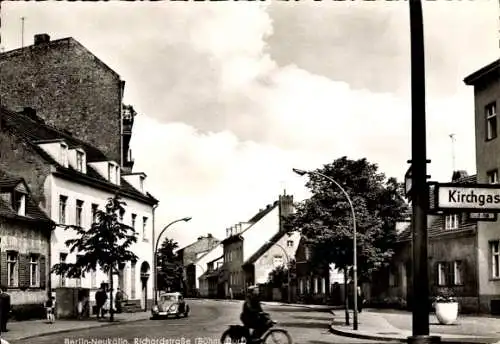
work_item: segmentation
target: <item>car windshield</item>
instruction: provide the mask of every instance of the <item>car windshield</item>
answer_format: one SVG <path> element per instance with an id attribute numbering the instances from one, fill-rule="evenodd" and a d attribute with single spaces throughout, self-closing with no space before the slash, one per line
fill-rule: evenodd
<path id="1" fill-rule="evenodd" d="M 164 295 L 162 296 L 161 297 L 161 301 L 176 301 L 176 299 L 177 299 L 175 295 Z"/>

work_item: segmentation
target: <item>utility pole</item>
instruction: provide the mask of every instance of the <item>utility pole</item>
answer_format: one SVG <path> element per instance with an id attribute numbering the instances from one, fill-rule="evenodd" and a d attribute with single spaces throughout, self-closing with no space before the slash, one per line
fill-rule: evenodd
<path id="1" fill-rule="evenodd" d="M 455 172 L 456 170 L 455 150 L 455 141 L 456 143 L 455 137 L 455 133 L 454 135 L 453 133 L 448 136 L 450 137 L 452 144 L 452 172 Z"/>
<path id="2" fill-rule="evenodd" d="M 429 336 L 429 290 L 427 232 L 427 215 L 429 204 L 427 177 L 426 139 L 425 68 L 424 41 L 423 18 L 421 0 L 409 0 L 411 44 L 411 69 L 412 135 L 412 158 L 411 162 L 412 172 L 412 185 L 411 196 L 413 212 L 412 220 L 413 234 L 413 261 L 412 272 L 413 276 L 412 285 L 413 292 L 412 299 L 412 336 L 408 338 L 408 344 L 439 343 L 441 338 Z"/>
<path id="3" fill-rule="evenodd" d="M 25 17 L 21 17 L 21 23 L 22 21 L 21 25 L 22 23 L 21 27 L 22 26 L 21 31 L 21 35 L 22 37 L 21 36 L 22 45 L 20 46 L 24 47 L 24 31 Z"/>

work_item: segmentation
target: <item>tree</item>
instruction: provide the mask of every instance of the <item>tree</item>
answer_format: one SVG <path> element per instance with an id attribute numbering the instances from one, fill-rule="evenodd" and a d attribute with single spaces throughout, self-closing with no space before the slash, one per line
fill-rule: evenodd
<path id="1" fill-rule="evenodd" d="M 394 178 L 386 179 L 384 174 L 378 172 L 378 165 L 369 163 L 366 159 L 350 160 L 345 156 L 315 171 L 330 177 L 343 187 L 351 199 L 355 210 L 357 230 L 357 244 L 358 274 L 362 277 L 369 278 L 371 272 L 388 263 L 393 254 L 393 248 L 396 237 L 395 223 L 403 218 L 408 208 L 402 194 L 403 186 Z M 297 205 L 297 211 L 287 219 L 287 230 L 300 230 L 312 248 L 312 262 L 323 264 L 335 263 L 337 269 L 349 269 L 353 264 L 353 221 L 350 207 L 346 197 L 338 187 L 328 179 L 316 174 L 310 173 L 306 185 L 310 189 L 312 196 Z"/>
<path id="2" fill-rule="evenodd" d="M 84 277 L 86 273 L 97 270 L 98 267 L 110 276 L 110 287 L 113 292 L 113 274 L 119 272 L 119 267 L 127 262 L 137 262 L 138 258 L 130 249 L 133 244 L 137 242 L 137 234 L 133 228 L 129 226 L 119 222 L 119 216 L 124 216 L 126 203 L 120 200 L 118 196 L 108 199 L 104 211 L 99 209 L 96 213 L 96 222 L 92 224 L 89 230 L 76 226 L 66 226 L 64 230 L 73 229 L 76 233 L 77 237 L 66 241 L 65 245 L 70 248 L 70 253 L 77 252 L 81 257 L 74 263 L 60 263 L 56 264 L 52 267 L 51 271 L 59 275 L 65 276 L 69 278 L 77 278 Z M 113 306 L 110 306 L 110 321 L 114 320 Z M 113 305 L 113 294 L 111 291 L 110 304 Z"/>
<path id="3" fill-rule="evenodd" d="M 166 238 L 158 251 L 158 284 L 158 289 L 163 290 L 168 289 L 172 291 L 181 291 L 185 289 L 184 280 L 184 272 L 183 265 L 175 251 L 179 246 L 177 242 L 172 239 Z"/>
<path id="4" fill-rule="evenodd" d="M 272 287 L 277 288 L 282 288 L 283 286 L 288 284 L 288 269 L 290 269 L 290 282 L 293 283 L 296 279 L 296 274 L 295 261 L 292 259 L 288 267 L 284 265 L 279 266 L 272 270 L 269 274 L 268 278 L 268 282 Z"/>

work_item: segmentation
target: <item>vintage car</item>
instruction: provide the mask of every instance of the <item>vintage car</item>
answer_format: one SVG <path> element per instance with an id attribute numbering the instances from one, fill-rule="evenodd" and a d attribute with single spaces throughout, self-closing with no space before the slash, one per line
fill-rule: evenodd
<path id="1" fill-rule="evenodd" d="M 158 304 L 153 306 L 152 311 L 152 318 L 155 319 L 171 316 L 182 317 L 180 316 L 188 317 L 190 309 L 183 297 L 181 293 L 177 292 L 173 292 L 171 293 L 165 293 L 160 295 L 158 299 Z"/>

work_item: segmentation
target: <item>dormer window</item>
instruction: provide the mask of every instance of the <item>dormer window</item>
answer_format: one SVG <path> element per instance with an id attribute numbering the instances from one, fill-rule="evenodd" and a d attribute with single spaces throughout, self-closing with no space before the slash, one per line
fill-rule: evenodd
<path id="1" fill-rule="evenodd" d="M 83 166 L 84 168 L 84 152 L 77 150 L 76 153 L 76 168 L 79 172 L 83 172 L 84 171 Z"/>
<path id="2" fill-rule="evenodd" d="M 13 208 L 19 216 L 25 216 L 26 214 L 26 194 L 16 191 L 14 191 L 12 197 L 12 206 Z"/>
<path id="3" fill-rule="evenodd" d="M 67 167 L 68 167 L 68 146 L 64 143 L 60 143 L 60 161 L 62 166 Z"/>

